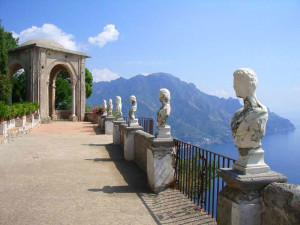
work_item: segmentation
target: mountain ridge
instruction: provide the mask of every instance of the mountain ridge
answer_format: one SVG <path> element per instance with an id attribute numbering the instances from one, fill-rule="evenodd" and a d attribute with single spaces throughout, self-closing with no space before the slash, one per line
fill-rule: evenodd
<path id="1" fill-rule="evenodd" d="M 171 127 L 172 136 L 176 137 L 182 140 L 200 144 L 209 144 L 226 142 L 232 140 L 230 126 L 230 122 L 233 115 L 238 109 L 242 107 L 238 99 L 229 98 L 227 99 L 207 94 L 198 89 L 193 83 L 188 83 L 168 73 L 154 73 L 146 76 L 142 75 L 137 75 L 131 78 L 127 79 L 121 77 L 115 80 L 108 82 L 95 82 L 93 85 L 93 94 L 86 102 L 94 106 L 102 104 L 102 100 L 112 98 L 114 103 L 114 98 L 118 95 L 122 97 L 123 113 L 125 116 L 131 106 L 129 102 L 130 95 L 134 95 L 137 97 L 138 107 L 136 115 L 143 117 L 151 117 L 156 119 L 156 113 L 162 104 L 158 101 L 159 88 L 168 88 L 171 94 L 171 114 L 169 118 L 168 123 Z M 294 125 L 288 120 L 279 116 L 271 111 L 269 114 L 269 121 L 267 124 L 267 134 L 269 134 L 286 131 L 291 131 L 295 129 Z"/>

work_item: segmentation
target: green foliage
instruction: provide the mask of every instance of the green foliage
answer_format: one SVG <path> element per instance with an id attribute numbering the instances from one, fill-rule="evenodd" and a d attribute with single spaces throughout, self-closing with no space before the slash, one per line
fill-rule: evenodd
<path id="1" fill-rule="evenodd" d="M 56 87 L 55 94 L 55 108 L 59 110 L 69 110 L 71 107 L 71 99 L 72 89 L 70 85 L 68 80 L 64 79 L 61 77 L 57 77 L 55 83 Z"/>
<path id="2" fill-rule="evenodd" d="M 8 118 L 10 113 L 10 109 L 8 105 L 4 104 L 6 103 L 2 101 L 0 101 L 0 122 L 3 118 L 4 119 Z"/>
<path id="3" fill-rule="evenodd" d="M 2 27 L 0 23 L 0 73 L 3 74 L 7 75 L 8 74 L 8 70 L 7 63 L 8 57 L 7 53 L 9 49 L 15 48 L 17 47 L 18 39 L 16 39 L 13 37 L 11 32 L 7 32 L 5 31 L 3 25 Z"/>
<path id="4" fill-rule="evenodd" d="M 85 69 L 85 80 L 86 94 L 86 98 L 89 98 L 93 92 L 92 85 L 93 87 L 93 77 L 91 72 L 86 68 Z"/>
<path id="5" fill-rule="evenodd" d="M 39 104 L 36 102 L 31 103 L 33 102 L 16 103 L 9 106 L 2 101 L 0 101 L 0 120 L 5 119 L 11 119 L 21 116 L 29 115 L 33 113 L 39 109 Z"/>
<path id="6" fill-rule="evenodd" d="M 192 153 L 193 155 L 186 153 L 183 157 L 183 153 L 177 161 L 178 175 L 179 186 L 177 187 L 181 190 L 187 187 L 189 191 L 190 190 L 200 190 L 198 191 L 192 191 L 193 194 L 195 194 L 192 198 L 198 199 L 198 192 L 201 196 L 206 190 L 209 190 L 213 181 L 216 177 L 216 171 L 218 168 L 218 163 L 208 159 L 197 151 Z M 187 178 L 190 182 L 187 184 L 186 182 Z"/>
<path id="7" fill-rule="evenodd" d="M 85 112 L 92 112 L 93 109 L 91 105 L 90 104 L 86 104 L 85 107 Z"/>
<path id="8" fill-rule="evenodd" d="M 9 99 L 11 88 L 10 80 L 8 76 L 5 74 L 1 74 L 0 72 L 0 101 L 4 101 L 7 105 L 9 103 Z"/>
<path id="9" fill-rule="evenodd" d="M 3 26 L 1 26 L 1 20 L 0 22 L 0 101 L 3 101 L 8 104 L 9 100 L 10 90 L 11 92 L 11 86 L 10 81 L 8 77 L 8 65 L 7 67 L 8 59 L 8 50 L 17 47 L 18 45 L 17 46 L 18 39 L 13 38 L 12 34 L 11 32 L 7 32 L 5 31 Z"/>
<path id="10" fill-rule="evenodd" d="M 12 94 L 13 92 L 12 99 L 12 103 L 21 103 L 25 101 L 26 97 L 26 79 L 25 72 L 21 72 L 23 73 L 18 73 L 13 76 L 12 79 Z"/>

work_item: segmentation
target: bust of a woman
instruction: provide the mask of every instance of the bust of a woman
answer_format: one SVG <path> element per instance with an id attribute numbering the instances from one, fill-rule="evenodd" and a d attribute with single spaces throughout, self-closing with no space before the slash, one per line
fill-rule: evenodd
<path id="1" fill-rule="evenodd" d="M 113 107 L 112 100 L 113 99 L 109 99 L 108 113 L 108 116 L 111 116 L 112 114 Z"/>
<path id="2" fill-rule="evenodd" d="M 131 95 L 130 98 L 130 102 L 132 105 L 132 106 L 129 111 L 129 116 L 130 120 L 134 120 L 135 118 L 134 112 L 135 113 L 137 109 L 137 101 L 135 96 L 133 95 Z"/>
<path id="3" fill-rule="evenodd" d="M 258 81 L 256 75 L 254 71 L 248 68 L 242 68 L 235 71 L 233 75 L 234 77 L 234 89 L 238 98 L 243 98 L 244 103 L 244 107 L 238 110 L 234 115 L 231 122 L 231 127 L 235 146 L 239 148 L 259 148 L 261 145 L 261 140 L 265 133 L 266 124 L 268 117 L 268 111 L 266 107 L 260 103 L 256 97 L 255 93 Z"/>
<path id="4" fill-rule="evenodd" d="M 107 110 L 106 112 L 107 106 L 106 100 L 103 100 L 103 104 L 102 102 L 104 109 L 103 117 L 104 116 L 108 115 L 107 114 Z"/>
<path id="5" fill-rule="evenodd" d="M 164 89 L 160 89 L 159 96 L 159 101 L 163 104 L 157 113 L 157 125 L 161 127 L 165 127 L 166 126 L 166 122 L 169 116 L 171 111 L 170 102 L 170 93 L 168 89 L 162 88 Z"/>
<path id="6" fill-rule="evenodd" d="M 116 106 L 115 108 L 116 114 L 118 118 L 122 118 L 123 117 L 122 110 L 122 105 L 121 98 L 120 96 L 116 96 L 115 102 L 116 100 Z"/>

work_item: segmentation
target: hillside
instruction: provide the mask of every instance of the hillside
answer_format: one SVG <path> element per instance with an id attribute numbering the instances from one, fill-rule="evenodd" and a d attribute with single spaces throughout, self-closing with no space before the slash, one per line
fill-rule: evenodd
<path id="1" fill-rule="evenodd" d="M 207 94 L 198 90 L 194 84 L 185 82 L 169 74 L 163 73 L 157 73 L 146 76 L 138 75 L 129 79 L 119 78 L 110 82 L 102 82 L 94 83 L 92 96 L 86 102 L 94 106 L 102 104 L 102 100 L 112 98 L 113 102 L 116 95 L 122 96 L 123 110 L 123 114 L 126 115 L 130 107 L 129 96 L 134 94 L 137 98 L 138 104 L 137 116 L 146 117 L 151 117 L 156 119 L 156 113 L 161 105 L 158 99 L 159 89 L 166 88 L 170 90 L 171 96 L 171 106 L 172 110 L 169 118 L 168 123 L 172 128 L 172 136 L 176 137 L 182 140 L 200 144 L 219 143 L 232 140 L 230 125 L 231 119 L 235 111 L 242 107 L 238 100 L 231 98 L 227 99 L 221 98 Z M 294 125 L 288 120 L 280 117 L 274 113 L 270 112 L 269 116 L 269 120 L 267 124 L 267 134 L 285 131 L 290 131 L 295 129 Z"/>

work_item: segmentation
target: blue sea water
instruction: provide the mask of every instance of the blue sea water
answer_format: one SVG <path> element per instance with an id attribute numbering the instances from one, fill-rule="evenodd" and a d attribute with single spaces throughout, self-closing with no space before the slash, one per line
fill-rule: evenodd
<path id="1" fill-rule="evenodd" d="M 284 174 L 288 179 L 287 183 L 300 184 L 300 126 L 298 126 L 296 130 L 292 132 L 282 133 L 271 135 L 265 136 L 262 141 L 262 147 L 265 152 L 265 162 L 270 166 L 271 170 Z M 201 146 L 207 149 L 237 159 L 238 157 L 238 153 L 237 149 L 232 142 L 228 143 L 216 145 L 209 145 Z"/>

